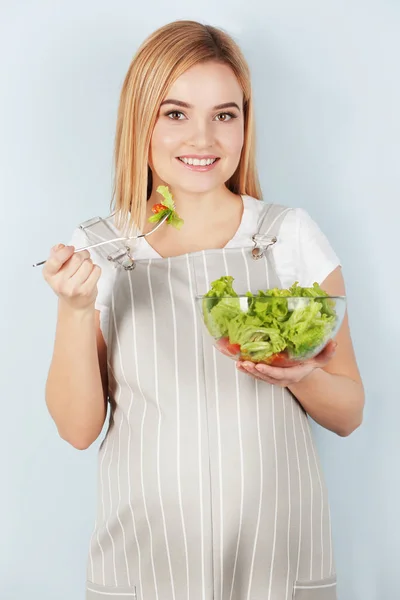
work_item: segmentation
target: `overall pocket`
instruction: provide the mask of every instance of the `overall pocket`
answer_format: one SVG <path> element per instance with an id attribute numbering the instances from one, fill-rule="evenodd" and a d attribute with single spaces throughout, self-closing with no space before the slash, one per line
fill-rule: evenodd
<path id="1" fill-rule="evenodd" d="M 140 600 L 136 586 L 132 585 L 131 587 L 113 587 L 100 585 L 87 581 L 86 584 L 86 600 Z"/>
<path id="2" fill-rule="evenodd" d="M 337 600 L 337 576 L 335 574 L 321 580 L 303 581 L 298 581 L 294 583 L 293 596 L 292 595 L 293 600 Z"/>

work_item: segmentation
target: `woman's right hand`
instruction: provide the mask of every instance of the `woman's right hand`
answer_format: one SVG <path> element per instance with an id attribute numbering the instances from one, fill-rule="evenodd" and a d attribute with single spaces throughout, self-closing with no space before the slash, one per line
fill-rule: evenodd
<path id="1" fill-rule="evenodd" d="M 97 283 L 101 274 L 101 270 L 98 265 L 94 265 L 87 250 L 78 253 L 74 253 L 75 249 L 73 246 L 67 246 L 60 244 L 53 247 L 47 260 L 43 268 L 43 277 L 63 303 L 76 310 L 83 310 L 94 306 L 97 295 Z"/>

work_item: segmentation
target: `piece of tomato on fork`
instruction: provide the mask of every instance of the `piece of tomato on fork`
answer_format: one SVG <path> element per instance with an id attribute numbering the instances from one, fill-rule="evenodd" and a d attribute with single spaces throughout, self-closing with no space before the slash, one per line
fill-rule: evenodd
<path id="1" fill-rule="evenodd" d="M 161 203 L 157 203 L 159 204 L 155 204 L 152 208 L 152 212 L 155 214 L 157 214 L 162 211 L 167 210 L 169 208 Z"/>

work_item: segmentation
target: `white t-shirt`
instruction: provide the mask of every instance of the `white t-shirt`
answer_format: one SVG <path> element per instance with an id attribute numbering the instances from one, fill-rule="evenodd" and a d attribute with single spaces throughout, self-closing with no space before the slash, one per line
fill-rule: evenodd
<path id="1" fill-rule="evenodd" d="M 334 269 L 341 264 L 337 256 L 323 232 L 305 210 L 299 207 L 287 212 L 281 225 L 278 242 L 271 248 L 273 255 L 277 273 L 283 288 L 290 287 L 296 280 L 303 287 L 312 286 L 313 282 L 321 284 Z M 94 250 L 90 251 L 93 262 L 101 267 L 102 273 L 98 283 L 98 294 L 95 307 L 100 311 L 100 321 L 104 339 L 107 340 L 108 321 L 111 302 L 111 295 L 117 271 L 114 265 Z M 251 237 L 257 232 L 260 214 L 264 206 L 264 202 L 243 194 L 244 209 L 241 223 L 235 235 L 227 244 L 226 248 L 244 247 L 253 245 Z M 141 238 L 136 243 L 132 254 L 135 259 L 156 259 L 161 257 L 149 244 L 145 238 Z M 87 245 L 87 240 L 84 233 L 80 228 L 76 228 L 69 243 L 77 248 Z M 121 236 L 120 232 L 114 226 L 116 237 Z"/>

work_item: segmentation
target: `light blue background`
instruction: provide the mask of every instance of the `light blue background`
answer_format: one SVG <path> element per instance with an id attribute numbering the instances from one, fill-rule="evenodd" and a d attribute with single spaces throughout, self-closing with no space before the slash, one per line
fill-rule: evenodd
<path id="1" fill-rule="evenodd" d="M 287 0 L 205 1 L 185 7 L 183 2 L 105 0 L 18 1 L 2 0 L 0 34 L 0 93 L 1 308 L 1 369 L 3 426 L 0 439 L 1 485 L 0 600 L 83 600 L 87 550 L 94 519 L 97 445 L 83 453 L 61 441 L 44 405 L 44 386 L 52 350 L 57 300 L 32 263 L 45 258 L 51 245 L 68 240 L 76 224 L 95 215 L 107 215 L 110 195 L 114 128 L 120 85 L 137 46 L 155 28 L 178 18 L 195 18 L 227 29 L 241 45 L 252 69 L 258 127 L 258 163 L 265 197 L 271 201 L 305 208 L 321 226 L 342 260 L 349 298 L 352 333 L 367 396 L 364 425 L 344 440 L 316 426 L 316 433 L 330 493 L 340 600 L 386 600 L 399 598 L 400 523 L 399 348 L 400 329 L 399 212 L 400 4 L 394 1 Z"/>

